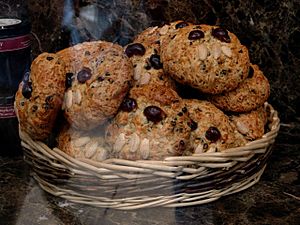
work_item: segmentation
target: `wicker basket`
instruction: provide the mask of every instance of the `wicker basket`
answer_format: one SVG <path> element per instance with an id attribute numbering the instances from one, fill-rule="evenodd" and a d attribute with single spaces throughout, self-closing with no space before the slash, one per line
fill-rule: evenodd
<path id="1" fill-rule="evenodd" d="M 248 188 L 258 182 L 266 166 L 266 162 L 271 153 L 271 147 L 274 142 L 279 130 L 279 119 L 277 113 L 270 104 L 264 103 L 268 113 L 268 130 L 262 138 L 249 143 L 245 146 L 226 150 L 222 152 L 195 154 L 193 156 L 169 157 L 162 161 L 149 161 L 145 160 L 133 161 L 118 159 L 109 159 L 102 162 L 96 162 L 88 159 L 80 160 L 72 158 L 57 148 L 51 149 L 42 142 L 34 141 L 25 133 L 20 132 L 25 159 L 32 167 L 34 177 L 44 191 L 77 203 L 81 203 L 95 206 L 128 210 L 133 209 L 158 206 L 167 207 L 177 207 L 201 204 L 216 200 L 223 196 L 238 192 Z"/>

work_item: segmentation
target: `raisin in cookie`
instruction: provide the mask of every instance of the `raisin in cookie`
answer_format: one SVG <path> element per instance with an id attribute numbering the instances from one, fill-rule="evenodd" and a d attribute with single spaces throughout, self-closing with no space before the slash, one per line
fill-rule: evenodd
<path id="1" fill-rule="evenodd" d="M 217 95 L 213 95 L 209 97 L 210 101 L 219 108 L 225 111 L 238 112 L 248 112 L 262 106 L 264 102 L 266 102 L 270 94 L 270 86 L 268 80 L 264 75 L 257 65 L 251 65 L 250 67 L 248 76 L 235 90 L 221 94 Z"/>
<path id="2" fill-rule="evenodd" d="M 148 28 L 138 35 L 137 35 L 132 44 L 126 45 L 125 52 L 132 62 L 134 67 L 134 85 L 138 86 L 153 83 L 166 85 L 175 88 L 175 84 L 172 78 L 165 74 L 163 70 L 163 66 L 160 59 L 160 43 L 161 37 L 168 34 L 173 33 L 178 29 L 190 25 L 190 23 L 185 22 L 181 21 L 177 21 L 170 24 L 167 24 L 162 27 L 150 27 Z"/>
<path id="3" fill-rule="evenodd" d="M 234 126 L 230 123 L 229 119 L 223 112 L 207 101 L 192 99 L 184 99 L 184 104 L 185 103 L 189 113 L 190 118 L 192 119 L 190 125 L 192 129 L 191 136 L 191 143 L 192 151 L 197 154 L 204 152 L 211 152 L 220 151 L 224 150 L 228 148 L 241 146 L 245 144 L 246 140 L 237 131 Z"/>
<path id="4" fill-rule="evenodd" d="M 184 27 L 180 29 L 172 35 L 167 35 L 162 38 L 161 49 L 161 55 L 164 71 L 180 83 L 189 85 L 205 93 L 217 94 L 235 89 L 247 76 L 250 62 L 247 48 L 241 44 L 237 37 L 232 33 L 220 27 L 205 25 L 193 25 Z"/>
<path id="5" fill-rule="evenodd" d="M 145 86 L 132 88 L 128 97 L 123 102 L 120 108 L 120 112 L 116 116 L 106 130 L 106 142 L 112 147 L 115 157 L 133 160 L 142 159 L 161 160 L 168 156 L 176 156 L 188 154 L 188 144 L 191 128 L 189 127 L 190 119 L 187 110 L 179 97 L 175 91 L 165 86 L 157 85 L 143 85 Z"/>
<path id="6" fill-rule="evenodd" d="M 234 114 L 230 116 L 230 119 L 240 133 L 248 140 L 254 140 L 262 137 L 265 131 L 265 126 L 267 122 L 267 115 L 266 111 L 263 106 L 262 106 L 257 109 L 253 110 L 250 112 L 238 114 Z"/>
<path id="7" fill-rule="evenodd" d="M 58 148 L 67 154 L 75 158 L 84 158 L 91 159 L 97 161 L 102 161 L 110 157 L 110 152 L 105 145 L 104 138 L 104 133 L 102 127 L 96 128 L 92 130 L 88 131 L 81 131 L 74 129 L 70 126 L 68 124 L 64 124 L 63 128 L 62 128 L 57 137 Z"/>
<path id="8" fill-rule="evenodd" d="M 65 89 L 65 64 L 58 55 L 49 53 L 41 53 L 32 63 L 30 73 L 26 73 L 22 81 L 16 94 L 15 105 L 15 109 L 19 122 L 20 129 L 26 132 L 29 136 L 35 140 L 44 140 L 49 136 L 54 126 L 57 115 L 61 108 Z"/>
<path id="9" fill-rule="evenodd" d="M 114 116 L 117 112 L 118 108 L 129 89 L 133 78 L 133 70 L 132 65 L 127 56 L 125 55 L 121 46 L 107 42 L 101 41 L 90 43 L 82 44 L 78 47 L 76 46 L 68 48 L 69 54 L 64 53 L 63 56 L 69 56 L 74 50 L 74 55 L 82 55 L 77 60 L 65 60 L 74 66 L 68 66 L 69 70 L 66 79 L 67 90 L 66 90 L 63 107 L 65 116 L 70 124 L 74 127 L 80 130 L 89 130 L 94 128 L 103 123 L 108 119 Z M 90 47 L 94 45 L 94 49 Z M 85 45 L 88 47 L 85 49 Z"/>
<path id="10" fill-rule="evenodd" d="M 160 60 L 159 50 L 159 44 L 153 44 L 152 46 L 146 45 L 142 43 L 135 42 L 130 44 L 125 47 L 125 52 L 130 59 L 133 65 L 134 69 L 134 81 L 133 86 L 141 86 L 147 84 L 157 84 L 166 85 L 171 87 L 175 87 L 174 81 L 170 77 L 165 74 L 163 70 L 163 66 Z"/>

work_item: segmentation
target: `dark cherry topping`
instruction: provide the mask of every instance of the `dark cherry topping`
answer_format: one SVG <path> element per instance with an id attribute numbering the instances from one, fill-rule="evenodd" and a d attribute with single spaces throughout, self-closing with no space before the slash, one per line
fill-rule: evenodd
<path id="1" fill-rule="evenodd" d="M 70 88 L 72 85 L 73 79 L 73 75 L 75 74 L 71 73 L 66 73 L 66 77 L 65 84 L 66 89 Z"/>
<path id="2" fill-rule="evenodd" d="M 177 29 L 185 27 L 189 25 L 187 22 L 178 22 L 180 23 L 176 24 L 175 28 Z"/>
<path id="3" fill-rule="evenodd" d="M 22 89 L 22 94 L 26 99 L 30 99 L 32 92 L 32 86 L 31 82 L 24 82 Z"/>
<path id="4" fill-rule="evenodd" d="M 135 55 L 143 56 L 145 54 L 146 50 L 145 48 L 142 44 L 138 43 L 132 43 L 134 44 L 129 44 L 125 50 L 125 54 L 129 57 L 131 57 Z"/>
<path id="5" fill-rule="evenodd" d="M 28 82 L 30 77 L 30 72 L 28 71 L 24 73 L 23 78 L 23 82 Z"/>
<path id="6" fill-rule="evenodd" d="M 166 115 L 163 110 L 156 106 L 149 106 L 144 109 L 144 114 L 149 121 L 151 121 L 155 123 L 157 123 L 164 119 Z"/>
<path id="7" fill-rule="evenodd" d="M 248 78 L 252 78 L 254 73 L 254 71 L 252 67 L 253 66 L 250 66 L 248 74 Z"/>
<path id="8" fill-rule="evenodd" d="M 210 128 L 206 131 L 205 136 L 207 139 L 213 142 L 214 142 L 218 141 L 221 137 L 221 134 L 219 130 L 215 127 L 208 127 Z"/>
<path id="9" fill-rule="evenodd" d="M 200 30 L 194 30 L 190 32 L 188 38 L 190 40 L 197 40 L 203 38 L 204 38 L 204 32 Z"/>
<path id="10" fill-rule="evenodd" d="M 150 60 L 151 66 L 155 69 L 162 69 L 163 67 L 163 65 L 160 60 L 160 56 L 157 54 L 153 54 L 150 56 Z"/>
<path id="11" fill-rule="evenodd" d="M 49 61 L 53 60 L 53 57 L 48 56 L 48 57 L 45 58 Z"/>
<path id="12" fill-rule="evenodd" d="M 33 105 L 32 108 L 32 112 L 36 112 L 38 110 L 38 106 L 37 105 Z"/>
<path id="13" fill-rule="evenodd" d="M 79 71 L 77 75 L 77 79 L 79 83 L 84 83 L 91 78 L 92 75 L 91 70 L 91 69 L 87 67 L 83 67 L 81 71 Z"/>
<path id="14" fill-rule="evenodd" d="M 198 124 L 193 120 L 192 120 L 188 122 L 188 126 L 192 129 L 190 130 L 193 131 L 197 129 L 198 128 Z"/>
<path id="15" fill-rule="evenodd" d="M 53 101 L 53 97 L 51 94 L 49 97 L 48 95 L 45 99 L 45 102 L 49 104 Z"/>
<path id="16" fill-rule="evenodd" d="M 46 102 L 46 103 L 43 104 L 42 107 L 44 109 L 47 111 L 48 110 L 51 108 L 52 108 L 50 104 Z"/>
<path id="17" fill-rule="evenodd" d="M 144 67 L 146 70 L 150 70 L 151 68 L 150 62 L 149 64 L 147 61 Z"/>
<path id="18" fill-rule="evenodd" d="M 126 112 L 130 112 L 134 110 L 137 106 L 137 102 L 134 99 L 130 98 L 125 98 L 121 104 L 120 107 L 121 110 Z"/>
<path id="19" fill-rule="evenodd" d="M 216 28 L 212 30 L 212 35 L 216 38 L 223 42 L 230 43 L 231 41 L 227 30 L 223 28 Z"/>
<path id="20" fill-rule="evenodd" d="M 102 76 L 99 76 L 97 79 L 98 82 L 101 82 L 105 80 L 106 79 Z"/>
<path id="21" fill-rule="evenodd" d="M 178 150 L 181 151 L 182 151 L 186 149 L 186 145 L 184 141 L 182 140 L 180 140 L 178 146 Z"/>

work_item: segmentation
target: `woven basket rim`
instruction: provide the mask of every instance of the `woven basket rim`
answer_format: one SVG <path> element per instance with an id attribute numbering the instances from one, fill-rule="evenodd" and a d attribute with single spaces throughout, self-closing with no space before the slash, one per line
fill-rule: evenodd
<path id="1" fill-rule="evenodd" d="M 215 200 L 225 195 L 235 193 L 253 185 L 258 181 L 266 166 L 266 162 L 271 152 L 271 147 L 274 142 L 280 127 L 278 112 L 267 102 L 263 105 L 269 112 L 269 130 L 262 138 L 248 143 L 243 147 L 231 148 L 221 152 L 209 152 L 187 156 L 167 157 L 162 161 L 142 160 L 107 159 L 101 162 L 85 159 L 73 158 L 57 148 L 50 149 L 44 142 L 34 141 L 28 135 L 20 130 L 20 136 L 25 154 L 25 158 L 34 171 L 34 177 L 45 191 L 72 201 L 95 206 L 122 209 L 130 209 L 159 206 L 168 207 L 202 204 Z M 131 197 L 125 194 L 118 199 L 114 199 L 104 196 L 96 197 L 98 193 L 102 191 L 110 193 L 110 189 L 117 185 L 124 187 L 124 192 L 133 193 Z M 181 190 L 172 195 L 147 195 L 146 190 L 154 191 L 161 187 L 169 190 L 174 180 L 178 183 L 174 186 Z M 88 190 L 88 194 L 81 194 L 86 191 L 85 186 L 80 184 L 83 180 L 87 181 L 86 189 L 95 188 L 98 192 Z M 140 185 L 143 190 L 137 191 L 131 186 Z M 132 202 L 133 195 L 138 198 L 139 202 Z M 189 196 L 189 191 L 195 194 Z M 64 185 L 55 184 L 59 182 Z"/>

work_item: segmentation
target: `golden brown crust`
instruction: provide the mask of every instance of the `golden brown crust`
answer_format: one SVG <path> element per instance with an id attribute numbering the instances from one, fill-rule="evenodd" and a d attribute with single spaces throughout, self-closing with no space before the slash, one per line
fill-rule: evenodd
<path id="1" fill-rule="evenodd" d="M 257 65 L 251 65 L 252 69 L 250 69 L 251 73 L 235 90 L 218 95 L 213 95 L 209 97 L 211 102 L 219 108 L 225 111 L 238 112 L 248 112 L 257 108 L 263 105 L 267 100 L 270 94 L 270 86 L 268 80 L 264 75 Z"/>
<path id="2" fill-rule="evenodd" d="M 169 35 L 176 32 L 182 28 L 188 26 L 192 25 L 191 23 L 180 20 L 178 20 L 172 22 L 168 24 L 166 24 L 161 27 L 156 26 L 154 27 L 150 27 L 146 29 L 136 36 L 133 42 L 136 43 L 142 43 L 146 46 L 149 47 L 155 45 L 160 45 L 161 41 L 164 36 Z M 181 23 L 183 25 L 179 27 L 178 27 Z M 156 49 L 160 52 L 160 48 Z"/>
<path id="3" fill-rule="evenodd" d="M 145 49 L 145 53 L 142 55 L 134 55 L 130 57 L 132 63 L 134 68 L 134 86 L 141 86 L 147 84 L 160 84 L 170 86 L 171 88 L 175 88 L 175 84 L 172 78 L 165 74 L 162 67 L 162 63 L 160 61 L 160 39 L 162 35 L 160 33 L 160 28 L 156 27 L 149 27 L 137 36 L 133 42 L 125 47 L 125 49 L 135 44 L 141 44 Z M 155 65 L 153 62 L 152 58 L 155 58 Z"/>
<path id="4" fill-rule="evenodd" d="M 128 96 L 136 101 L 136 107 L 129 111 L 120 110 L 120 111 L 106 130 L 106 141 L 112 148 L 115 157 L 133 160 L 144 159 L 161 160 L 168 156 L 172 156 L 188 154 L 188 145 L 190 133 L 190 127 L 187 125 L 190 119 L 186 110 L 184 110 L 184 106 L 174 91 L 164 86 L 154 88 L 146 85 L 145 86 L 133 88 Z M 161 111 L 159 114 L 153 118 L 147 117 L 148 113 L 144 113 L 150 108 Z M 166 99 L 164 101 L 162 95 L 157 102 L 159 94 L 163 92 Z M 149 93 L 150 92 L 155 92 L 160 89 L 159 93 Z"/>
<path id="5" fill-rule="evenodd" d="M 173 103 L 179 102 L 181 99 L 176 92 L 172 89 L 166 86 L 155 84 L 149 85 L 151 84 L 147 85 L 146 85 L 141 88 L 132 88 L 130 91 L 130 95 L 131 97 L 136 99 L 141 98 L 145 99 L 151 102 L 158 102 L 159 104 L 166 105 L 170 105 Z"/>
<path id="6" fill-rule="evenodd" d="M 96 57 L 100 50 L 102 41 L 96 41 L 94 42 L 86 42 L 80 43 L 71 47 L 66 48 L 56 53 L 58 55 L 63 59 L 66 65 L 66 70 L 67 72 L 71 72 L 78 71 L 91 60 Z"/>
<path id="7" fill-rule="evenodd" d="M 242 136 L 238 134 L 234 126 L 230 122 L 228 117 L 224 113 L 209 102 L 200 100 L 192 99 L 185 99 L 183 100 L 186 105 L 190 117 L 194 123 L 192 126 L 193 130 L 191 133 L 191 145 L 193 152 L 198 153 L 209 151 L 220 151 L 224 150 L 228 148 L 240 146 L 244 145 L 246 141 Z M 211 128 L 213 132 L 214 131 L 219 132 L 219 137 L 217 133 L 209 134 Z"/>
<path id="8" fill-rule="evenodd" d="M 150 27 L 146 29 L 140 33 L 134 38 L 133 43 L 141 43 L 146 47 L 150 47 L 154 45 L 158 45 L 158 52 L 160 49 L 160 40 L 161 36 L 159 32 L 160 28 L 156 26 L 157 27 Z"/>
<path id="9" fill-rule="evenodd" d="M 32 63 L 31 67 L 30 78 L 27 77 L 20 83 L 19 88 L 16 94 L 15 106 L 18 117 L 20 128 L 22 130 L 29 134 L 34 140 L 43 140 L 47 138 L 51 132 L 55 122 L 58 113 L 61 108 L 63 100 L 63 95 L 65 88 L 65 64 L 58 55 L 49 53 L 41 53 Z M 27 95 L 23 96 L 22 90 L 27 87 L 31 86 L 32 92 L 26 91 Z"/>
<path id="10" fill-rule="evenodd" d="M 161 54 L 164 70 L 168 74 L 180 83 L 189 85 L 205 93 L 216 94 L 235 89 L 247 76 L 250 61 L 247 48 L 245 46 L 241 45 L 238 39 L 233 33 L 229 32 L 230 42 L 223 42 L 216 38 L 212 34 L 212 30 L 218 27 L 205 25 L 193 25 L 185 27 L 170 35 L 167 35 L 162 38 L 161 50 Z M 194 39 L 189 38 L 192 32 L 198 32 L 196 31 L 203 32 L 203 37 Z"/>
<path id="11" fill-rule="evenodd" d="M 91 159 L 97 161 L 102 161 L 106 159 L 110 158 L 110 153 L 109 149 L 105 145 L 104 138 L 103 127 L 96 128 L 88 132 L 84 131 L 80 131 L 72 128 L 69 124 L 65 123 L 59 133 L 57 137 L 58 148 L 64 152 L 72 157 L 77 158 L 84 158 Z"/>
<path id="12" fill-rule="evenodd" d="M 116 114 L 119 106 L 129 89 L 133 76 L 133 71 L 132 64 L 123 52 L 123 48 L 117 44 L 101 41 L 80 44 L 79 46 L 74 46 L 60 52 L 64 59 L 73 66 L 68 65 L 69 71 L 72 77 L 72 81 L 65 94 L 64 106 L 65 112 L 65 116 L 70 124 L 77 129 L 89 130 L 100 125 Z M 80 55 L 76 59 L 71 55 Z M 80 77 L 83 73 L 83 78 Z"/>
<path id="13" fill-rule="evenodd" d="M 257 109 L 253 110 L 250 112 L 232 115 L 230 118 L 233 123 L 237 128 L 237 129 L 241 134 L 245 136 L 246 139 L 250 140 L 254 140 L 262 137 L 265 131 L 265 126 L 267 122 L 267 114 L 263 106 L 262 106 Z"/>
<path id="14" fill-rule="evenodd" d="M 162 64 L 159 59 L 160 59 L 159 50 L 160 47 L 159 44 L 154 44 L 151 46 L 144 45 L 144 43 L 136 42 L 134 44 L 139 43 L 145 46 L 145 54 L 141 56 L 139 55 L 135 55 L 131 57 L 130 58 L 134 68 L 134 79 L 133 86 L 142 86 L 146 84 L 155 84 L 164 85 L 168 86 L 172 88 L 175 88 L 175 83 L 173 79 L 171 77 L 164 73 L 162 66 Z M 153 57 L 156 61 L 154 66 L 153 64 L 153 60 L 151 60 Z M 132 44 L 130 44 L 124 48 L 126 49 L 126 48 L 131 46 Z"/>

